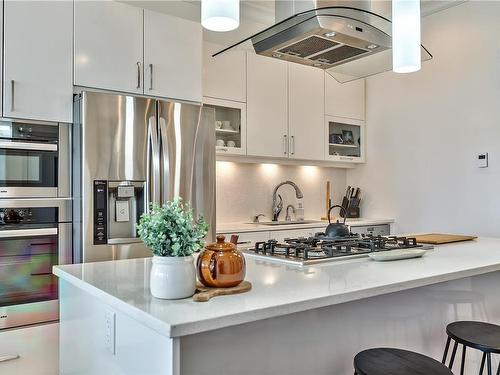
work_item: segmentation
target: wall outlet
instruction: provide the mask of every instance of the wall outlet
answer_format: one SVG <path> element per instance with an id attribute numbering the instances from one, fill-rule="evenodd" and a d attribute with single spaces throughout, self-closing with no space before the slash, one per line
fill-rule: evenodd
<path id="1" fill-rule="evenodd" d="M 116 353 L 116 334 L 115 336 L 116 328 L 116 316 L 115 312 L 110 310 L 106 310 L 105 315 L 105 337 L 104 337 L 106 349 L 113 355 L 117 354 Z"/>

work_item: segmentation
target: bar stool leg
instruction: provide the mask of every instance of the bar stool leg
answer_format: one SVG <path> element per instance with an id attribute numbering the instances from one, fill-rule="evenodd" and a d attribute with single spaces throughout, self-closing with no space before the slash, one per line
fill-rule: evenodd
<path id="1" fill-rule="evenodd" d="M 452 353 L 449 364 L 448 368 L 451 369 L 452 369 L 456 353 L 458 345 L 458 343 L 456 340 L 453 347 Z"/>
<path id="2" fill-rule="evenodd" d="M 445 348 L 443 355 L 442 362 L 444 364 L 446 363 L 447 353 L 448 355 L 449 346 L 451 341 L 451 337 L 448 336 L 446 343 Z"/>
<path id="3" fill-rule="evenodd" d="M 487 353 L 487 363 L 488 375 L 492 375 L 491 357 L 491 353 Z"/>
<path id="4" fill-rule="evenodd" d="M 486 353 L 483 353 L 480 369 L 480 371 L 479 375 L 482 375 L 483 373 L 485 363 L 486 359 Z"/>
<path id="5" fill-rule="evenodd" d="M 460 375 L 464 375 L 465 360 L 466 354 L 466 346 L 464 345 L 462 345 L 462 357 L 461 366 Z"/>

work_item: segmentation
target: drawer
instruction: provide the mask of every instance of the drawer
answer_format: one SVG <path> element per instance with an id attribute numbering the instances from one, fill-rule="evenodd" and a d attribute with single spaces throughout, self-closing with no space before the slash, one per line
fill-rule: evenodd
<path id="1" fill-rule="evenodd" d="M 357 234 L 365 234 L 380 235 L 385 236 L 390 235 L 390 224 L 377 224 L 379 225 L 363 226 L 350 226 L 351 232 Z"/>
<path id="2" fill-rule="evenodd" d="M 239 235 L 238 246 L 243 248 L 248 247 L 253 247 L 256 242 L 261 242 L 266 241 L 270 239 L 268 231 L 261 231 L 257 232 L 253 232 L 231 233 L 217 233 L 226 236 L 226 241 L 229 241 L 232 234 Z"/>
<path id="3" fill-rule="evenodd" d="M 289 238 L 308 237 L 314 236 L 317 232 L 324 232 L 325 227 L 320 227 L 316 228 L 312 228 L 298 229 L 290 230 L 270 231 L 270 239 L 274 239 L 279 242 L 283 242 L 284 240 Z"/>

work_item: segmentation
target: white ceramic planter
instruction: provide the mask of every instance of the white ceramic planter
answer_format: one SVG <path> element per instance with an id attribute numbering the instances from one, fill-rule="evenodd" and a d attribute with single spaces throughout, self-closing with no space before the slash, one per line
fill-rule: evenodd
<path id="1" fill-rule="evenodd" d="M 153 296 L 162 299 L 178 299 L 190 297 L 195 293 L 196 287 L 196 276 L 193 256 L 179 257 L 164 257 L 154 256 L 152 259 L 152 266 L 150 276 L 150 289 Z"/>

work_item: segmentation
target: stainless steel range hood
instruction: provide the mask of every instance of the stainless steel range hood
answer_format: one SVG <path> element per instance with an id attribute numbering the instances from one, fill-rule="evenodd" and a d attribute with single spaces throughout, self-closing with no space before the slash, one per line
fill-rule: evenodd
<path id="1" fill-rule="evenodd" d="M 289 1 L 276 1 L 276 19 L 280 21 L 273 26 L 215 54 L 214 57 L 250 39 L 257 54 L 323 69 L 341 83 L 351 81 L 387 71 L 392 70 L 392 27 L 389 19 L 372 11 L 370 1 L 295 0 Z M 431 59 L 432 55 L 422 46 L 422 61 Z M 344 5 L 353 3 L 356 7 Z"/>

